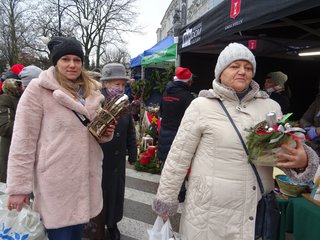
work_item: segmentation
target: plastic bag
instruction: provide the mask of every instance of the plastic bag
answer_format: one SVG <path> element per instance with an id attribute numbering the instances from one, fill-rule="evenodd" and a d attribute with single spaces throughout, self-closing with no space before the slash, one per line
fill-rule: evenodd
<path id="1" fill-rule="evenodd" d="M 147 230 L 149 238 L 149 240 L 169 240 L 174 239 L 173 233 L 170 221 L 169 218 L 165 223 L 162 218 L 158 216 L 152 228 Z"/>
<path id="2" fill-rule="evenodd" d="M 28 206 L 24 206 L 20 212 L 14 210 L 10 211 L 7 207 L 7 203 L 8 195 L 0 195 L 0 239 L 17 240 L 47 240 L 46 230 L 40 219 L 40 214 L 34 211 Z"/>

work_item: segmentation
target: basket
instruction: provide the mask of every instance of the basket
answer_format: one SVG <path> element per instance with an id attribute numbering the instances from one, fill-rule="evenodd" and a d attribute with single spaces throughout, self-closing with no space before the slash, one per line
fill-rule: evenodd
<path id="1" fill-rule="evenodd" d="M 287 176 L 285 175 L 277 175 L 276 178 L 276 180 L 279 186 L 280 190 L 280 192 L 288 196 L 295 197 L 299 196 L 305 189 L 305 188 L 307 185 L 308 184 L 302 183 L 299 184 L 294 182 Z"/>

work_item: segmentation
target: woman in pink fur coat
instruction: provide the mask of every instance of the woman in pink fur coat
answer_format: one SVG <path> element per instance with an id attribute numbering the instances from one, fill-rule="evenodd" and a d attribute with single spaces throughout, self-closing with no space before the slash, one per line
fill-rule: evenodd
<path id="1" fill-rule="evenodd" d="M 86 127 L 78 118 L 75 113 L 90 120 L 94 118 L 104 98 L 100 91 L 100 86 L 98 82 L 90 78 L 83 70 L 83 53 L 81 43 L 74 38 L 54 37 L 48 44 L 54 66 L 42 72 L 38 78 L 31 81 L 20 100 L 17 110 L 8 164 L 7 180 L 8 208 L 20 211 L 24 203 L 29 205 L 29 196 L 32 191 L 34 195 L 33 209 L 40 213 L 50 240 L 81 240 L 83 224 L 100 213 L 103 204 L 101 187 L 103 154 L 98 141 L 91 135 Z M 114 128 L 112 124 L 108 129 L 101 142 L 106 142 L 112 140 Z"/>

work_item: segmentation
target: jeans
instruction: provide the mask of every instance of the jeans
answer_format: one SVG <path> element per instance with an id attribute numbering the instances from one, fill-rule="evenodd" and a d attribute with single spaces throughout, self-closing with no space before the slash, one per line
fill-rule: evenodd
<path id="1" fill-rule="evenodd" d="M 70 226 L 54 229 L 47 229 L 48 235 L 49 240 L 80 240 L 82 239 L 83 225 L 84 224 L 81 224 L 77 225 Z"/>

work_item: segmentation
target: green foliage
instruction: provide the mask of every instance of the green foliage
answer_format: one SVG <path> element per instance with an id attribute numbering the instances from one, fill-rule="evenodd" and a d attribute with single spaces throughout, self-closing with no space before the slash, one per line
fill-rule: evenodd
<path id="1" fill-rule="evenodd" d="M 278 131 L 266 132 L 266 130 L 264 127 L 266 123 L 266 121 L 264 121 L 257 124 L 257 125 L 252 128 L 246 130 L 250 133 L 247 137 L 247 145 L 249 153 L 248 159 L 251 161 L 256 158 L 262 155 L 267 151 L 277 147 L 279 147 L 283 144 L 287 143 L 290 137 L 290 135 L 288 134 L 284 134 Z M 292 126 L 297 126 L 297 122 L 286 122 L 288 123 Z M 278 141 L 271 143 L 269 141 L 273 139 L 278 139 Z M 260 131 L 264 131 L 265 133 L 264 134 L 258 133 Z"/>
<path id="2" fill-rule="evenodd" d="M 141 97 L 144 101 L 148 99 L 153 91 L 157 91 L 161 94 L 163 93 L 165 89 L 168 82 L 173 79 L 174 73 L 175 73 L 175 69 L 174 65 L 170 65 L 165 71 L 161 72 L 158 70 L 154 70 L 151 72 L 150 79 L 141 79 L 137 81 L 134 82 L 131 87 L 133 95 L 138 96 L 136 97 Z"/>
<path id="3" fill-rule="evenodd" d="M 264 152 L 280 146 L 285 143 L 289 140 L 290 135 L 284 134 L 277 142 L 273 143 L 269 143 L 271 139 L 275 139 L 281 136 L 282 134 L 278 132 L 274 132 L 267 134 L 262 134 L 260 135 L 255 133 L 255 131 L 252 131 L 247 138 L 247 144 L 249 152 L 249 161 L 253 160 L 254 159 L 259 156 L 263 155 Z"/>
<path id="4" fill-rule="evenodd" d="M 160 73 L 160 72 L 156 70 L 152 72 L 151 78 L 154 80 L 155 84 L 156 85 L 152 88 L 162 94 L 164 91 L 168 82 L 173 79 L 173 77 L 175 73 L 175 69 L 174 65 L 170 65 L 166 70 L 165 72 Z"/>
<path id="5" fill-rule="evenodd" d="M 140 161 L 136 161 L 135 164 L 135 168 L 137 171 L 141 171 L 150 173 L 155 174 L 160 174 L 161 172 L 160 164 L 156 158 L 157 157 L 152 157 L 149 164 L 147 165 L 142 165 L 141 166 Z"/>
<path id="6" fill-rule="evenodd" d="M 144 100 L 146 100 L 150 97 L 152 90 L 151 84 L 150 81 L 144 79 L 140 79 L 140 80 L 134 82 L 131 87 L 132 91 L 132 94 L 138 97 L 140 97 Z"/>
<path id="7" fill-rule="evenodd" d="M 146 135 L 150 135 L 153 139 L 158 139 L 158 134 L 157 125 L 154 123 L 151 124 L 146 128 L 145 133 Z"/>

